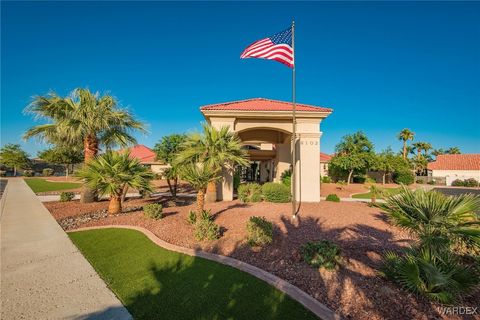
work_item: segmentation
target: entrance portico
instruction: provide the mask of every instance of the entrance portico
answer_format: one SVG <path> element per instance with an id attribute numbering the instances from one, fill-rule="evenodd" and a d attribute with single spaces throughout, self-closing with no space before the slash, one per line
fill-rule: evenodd
<path id="1" fill-rule="evenodd" d="M 201 107 L 201 112 L 209 123 L 216 128 L 226 126 L 237 133 L 242 142 L 246 147 L 250 160 L 255 162 L 258 166 L 258 175 L 254 178 L 260 182 L 274 181 L 279 182 L 283 172 L 291 168 L 292 160 L 291 152 L 292 138 L 292 103 L 260 98 L 209 105 Z M 301 104 L 296 104 L 296 111 L 297 125 L 295 142 L 297 158 L 296 167 L 297 199 L 303 202 L 320 202 L 320 165 L 319 161 L 321 132 L 319 123 L 331 113 L 332 109 Z M 229 201 L 233 199 L 233 170 L 224 170 L 221 188 L 217 188 L 217 199 Z"/>

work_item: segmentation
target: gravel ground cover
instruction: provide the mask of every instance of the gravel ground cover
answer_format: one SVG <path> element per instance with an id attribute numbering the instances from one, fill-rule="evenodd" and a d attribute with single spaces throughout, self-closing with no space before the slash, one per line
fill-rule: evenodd
<path id="1" fill-rule="evenodd" d="M 199 242 L 193 237 L 193 227 L 187 223 L 188 211 L 194 209 L 195 205 L 184 202 L 182 206 L 168 206 L 164 208 L 165 218 L 156 221 L 144 217 L 142 211 L 138 210 L 112 217 L 102 217 L 75 224 L 75 226 L 113 225 L 132 225 L 144 227 L 165 241 L 181 246 L 199 249 L 233 257 L 266 270 L 297 286 L 347 319 L 455 319 L 454 315 L 440 315 L 439 306 L 399 289 L 391 283 L 378 276 L 377 271 L 382 253 L 386 250 L 398 250 L 413 241 L 409 236 L 387 222 L 384 215 L 376 208 L 363 203 L 334 203 L 325 201 L 301 205 L 298 219 L 292 221 L 290 211 L 290 204 L 278 204 L 266 203 L 244 204 L 238 201 L 213 203 L 207 205 L 222 229 L 222 236 L 219 240 Z M 299 250 L 300 246 L 308 241 L 330 239 L 341 247 L 343 258 L 341 267 L 336 271 L 317 270 L 303 262 Z M 251 248 L 245 242 L 246 231 L 245 226 L 250 216 L 263 216 L 274 223 L 274 239 L 272 244 L 263 248 Z M 45 204 L 54 217 L 58 220 L 106 209 L 108 205 L 107 201 L 91 204 L 87 207 L 74 201 L 67 203 L 54 202 Z M 160 201 L 168 205 L 168 198 L 148 199 L 138 199 L 127 201 L 125 207 L 138 207 L 153 201 Z M 478 306 L 480 295 L 477 294 L 461 302 L 462 306 Z"/>

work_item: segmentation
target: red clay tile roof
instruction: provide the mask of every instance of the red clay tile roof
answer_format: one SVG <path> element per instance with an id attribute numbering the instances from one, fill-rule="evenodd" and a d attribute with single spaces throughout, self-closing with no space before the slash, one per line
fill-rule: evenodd
<path id="1" fill-rule="evenodd" d="M 251 99 L 236 101 L 215 104 L 203 106 L 200 108 L 202 111 L 211 110 L 250 111 L 292 111 L 292 102 L 287 102 L 281 101 L 262 98 L 254 98 Z M 296 111 L 323 112 L 332 112 L 333 110 L 329 108 L 320 107 L 309 105 L 296 103 Z"/>
<path id="2" fill-rule="evenodd" d="M 447 154 L 437 156 L 436 161 L 429 163 L 427 167 L 430 170 L 480 170 L 480 154 Z"/>
<path id="3" fill-rule="evenodd" d="M 140 162 L 141 163 L 147 163 L 156 162 L 155 157 L 156 159 L 156 154 L 149 148 L 144 145 L 139 144 L 129 148 L 120 150 L 121 151 L 129 151 L 130 153 L 130 158 L 137 158 Z"/>
<path id="4" fill-rule="evenodd" d="M 325 153 L 320 152 L 320 162 L 329 162 L 332 157 L 332 156 Z"/>

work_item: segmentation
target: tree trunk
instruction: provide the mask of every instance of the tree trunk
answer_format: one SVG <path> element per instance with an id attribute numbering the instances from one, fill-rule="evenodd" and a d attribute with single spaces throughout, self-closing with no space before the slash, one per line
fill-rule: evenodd
<path id="1" fill-rule="evenodd" d="M 404 140 L 403 143 L 403 159 L 406 160 L 406 155 L 407 149 L 406 140 Z"/>
<path id="2" fill-rule="evenodd" d="M 197 216 L 199 215 L 203 212 L 204 208 L 205 198 L 205 190 L 198 190 L 197 195 Z"/>
<path id="3" fill-rule="evenodd" d="M 374 204 L 376 204 L 376 195 L 372 193 L 371 199 L 371 203 Z"/>
<path id="4" fill-rule="evenodd" d="M 217 198 L 217 186 L 215 180 L 214 182 L 210 182 L 207 187 L 206 197 L 206 201 L 207 203 L 211 203 L 216 202 Z"/>
<path id="5" fill-rule="evenodd" d="M 13 166 L 14 171 L 13 176 L 16 177 L 17 173 L 16 166 Z"/>
<path id="6" fill-rule="evenodd" d="M 384 172 L 382 178 L 382 185 L 385 185 L 386 176 L 386 172 Z"/>
<path id="7" fill-rule="evenodd" d="M 128 186 L 126 185 L 125 185 L 122 190 L 121 202 L 123 205 L 124 200 L 125 201 L 128 190 Z"/>
<path id="8" fill-rule="evenodd" d="M 111 215 L 117 214 L 121 213 L 122 209 L 121 201 L 121 197 L 117 195 L 111 197 L 110 202 L 108 208 L 108 213 Z"/>
<path id="9" fill-rule="evenodd" d="M 347 181 L 347 185 L 349 185 L 353 174 L 353 170 L 350 170 L 349 173 Z"/>
<path id="10" fill-rule="evenodd" d="M 66 175 L 65 180 L 68 180 L 69 169 L 68 166 L 70 165 L 66 164 L 65 167 Z"/>
<path id="11" fill-rule="evenodd" d="M 90 135 L 84 138 L 84 166 L 97 155 L 98 151 L 98 142 L 97 137 L 93 135 Z M 81 203 L 90 203 L 96 201 L 96 195 L 94 191 L 84 184 L 82 188 L 81 195 Z"/>

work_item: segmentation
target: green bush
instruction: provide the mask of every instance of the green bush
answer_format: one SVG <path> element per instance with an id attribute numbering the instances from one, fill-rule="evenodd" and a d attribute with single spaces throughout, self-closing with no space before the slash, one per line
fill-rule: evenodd
<path id="1" fill-rule="evenodd" d="M 313 267 L 317 268 L 334 269 L 340 264 L 341 260 L 341 250 L 339 246 L 328 240 L 322 240 L 318 242 L 308 242 L 300 248 L 300 252 L 303 258 L 303 260 Z"/>
<path id="2" fill-rule="evenodd" d="M 468 179 L 464 180 L 464 186 L 467 187 L 477 187 L 479 186 L 479 182 L 475 179 L 473 178 Z"/>
<path id="3" fill-rule="evenodd" d="M 42 171 L 42 175 L 45 176 L 52 176 L 54 174 L 54 170 L 50 168 L 44 168 Z"/>
<path id="4" fill-rule="evenodd" d="M 258 202 L 262 200 L 262 189 L 260 185 L 256 183 L 246 183 L 248 184 L 243 184 L 238 187 L 238 196 L 241 201 L 245 203 L 248 202 Z"/>
<path id="5" fill-rule="evenodd" d="M 213 222 L 213 216 L 211 214 L 211 210 L 203 210 L 200 215 L 200 220 L 212 220 Z"/>
<path id="6" fill-rule="evenodd" d="M 372 184 L 376 183 L 376 180 L 368 176 L 366 176 L 365 181 L 366 184 Z"/>
<path id="7" fill-rule="evenodd" d="M 364 176 L 353 176 L 353 183 L 357 183 L 364 184 L 366 181 L 366 177 Z"/>
<path id="8" fill-rule="evenodd" d="M 425 182 L 421 179 L 417 179 L 416 182 L 418 184 L 422 184 Z"/>
<path id="9" fill-rule="evenodd" d="M 200 241 L 205 240 L 214 240 L 219 238 L 220 236 L 220 227 L 211 220 L 209 219 L 198 219 L 196 223 L 195 224 L 195 231 L 194 235 L 196 239 Z"/>
<path id="10" fill-rule="evenodd" d="M 455 179 L 457 180 L 453 180 L 451 184 L 451 186 L 464 186 L 464 181 L 460 179 Z"/>
<path id="11" fill-rule="evenodd" d="M 289 168 L 288 170 L 285 170 L 281 175 L 281 180 L 283 184 L 290 188 L 291 186 L 291 180 L 292 172 Z"/>
<path id="12" fill-rule="evenodd" d="M 262 193 L 265 200 L 271 202 L 278 203 L 282 203 L 289 202 L 291 196 L 290 192 L 290 188 L 284 185 L 285 184 L 275 183 L 265 183 L 262 187 Z"/>
<path id="13" fill-rule="evenodd" d="M 163 208 L 161 204 L 155 203 L 150 203 L 152 204 L 148 204 L 143 207 L 144 213 L 145 216 L 156 220 L 161 219 L 163 218 L 163 214 L 162 212 Z"/>
<path id="14" fill-rule="evenodd" d="M 452 253 L 444 252 L 433 254 L 429 249 L 408 248 L 403 256 L 393 252 L 387 252 L 383 257 L 383 265 L 381 269 L 381 274 L 407 290 L 424 296 L 431 300 L 449 304 L 456 302 L 462 297 L 474 291 L 479 287 L 480 281 L 480 277 L 479 270 L 473 266 L 464 265 Z"/>
<path id="15" fill-rule="evenodd" d="M 24 170 L 23 172 L 23 176 L 28 177 L 33 177 L 35 175 L 35 171 L 33 170 Z"/>
<path id="16" fill-rule="evenodd" d="M 234 190 L 238 190 L 238 189 L 240 185 L 240 173 L 236 172 L 233 177 L 233 184 Z"/>
<path id="17" fill-rule="evenodd" d="M 60 195 L 60 201 L 63 202 L 68 202 L 73 200 L 75 196 L 76 195 L 72 192 L 62 192 Z"/>
<path id="18" fill-rule="evenodd" d="M 196 212 L 194 210 L 190 210 L 188 214 L 187 221 L 188 223 L 193 225 L 195 224 L 197 219 Z"/>
<path id="19" fill-rule="evenodd" d="M 435 180 L 430 180 L 432 181 L 428 181 L 427 184 L 430 185 L 435 185 L 436 184 Z"/>
<path id="20" fill-rule="evenodd" d="M 340 202 L 340 198 L 335 194 L 330 194 L 326 197 L 326 201 L 339 202 Z"/>
<path id="21" fill-rule="evenodd" d="M 331 183 L 332 181 L 331 177 L 327 176 L 323 176 L 322 178 L 321 176 L 321 182 L 324 183 Z"/>
<path id="22" fill-rule="evenodd" d="M 246 225 L 247 233 L 247 243 L 251 246 L 263 246 L 271 243 L 273 238 L 273 227 L 272 223 L 268 221 L 263 217 L 252 216 L 249 220 Z"/>
<path id="23" fill-rule="evenodd" d="M 400 184 L 409 185 L 413 183 L 414 181 L 414 176 L 412 172 L 408 170 L 400 170 L 402 171 L 398 171 L 393 174 L 393 179 L 395 183 Z"/>

